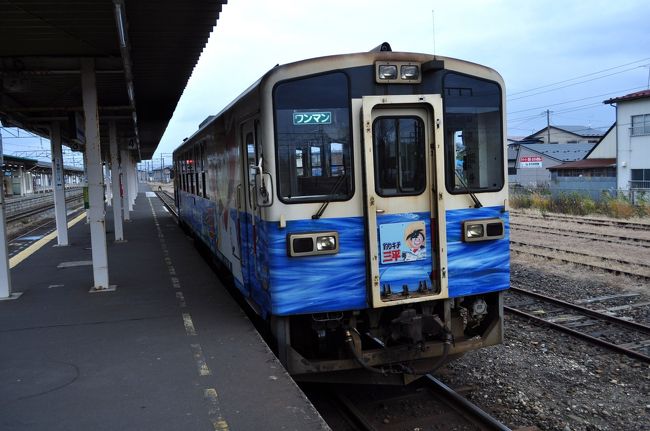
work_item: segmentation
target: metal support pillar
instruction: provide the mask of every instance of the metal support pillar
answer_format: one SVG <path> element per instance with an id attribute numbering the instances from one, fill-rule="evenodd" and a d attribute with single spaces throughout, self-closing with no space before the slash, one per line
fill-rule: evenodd
<path id="1" fill-rule="evenodd" d="M 120 173 L 118 155 L 117 134 L 115 122 L 111 121 L 109 124 L 109 137 L 110 147 L 111 169 L 112 202 L 114 225 L 114 234 L 116 242 L 124 241 L 122 213 L 122 198 L 120 192 Z"/>
<path id="2" fill-rule="evenodd" d="M 104 202 L 104 190 L 101 155 L 96 83 L 93 59 L 83 58 L 81 62 L 81 73 L 83 105 L 85 118 L 85 129 L 88 191 L 89 189 L 89 208 L 88 212 L 90 225 L 94 283 L 91 292 L 112 290 L 109 285 Z"/>
<path id="3" fill-rule="evenodd" d="M 130 194 L 129 207 L 130 211 L 133 211 L 134 206 L 137 195 L 138 188 L 138 184 L 136 174 L 136 169 L 134 159 L 129 152 L 129 158 L 128 169 L 130 181 L 129 188 Z"/>
<path id="4" fill-rule="evenodd" d="M 25 172 L 23 166 L 19 166 L 18 169 L 18 175 L 19 195 L 21 196 L 25 196 L 24 178 Z"/>
<path id="5" fill-rule="evenodd" d="M 67 222 L 67 216 L 65 196 L 64 167 L 62 152 L 60 125 L 58 122 L 52 122 L 50 133 L 51 141 L 52 169 L 54 203 L 55 207 L 55 216 L 57 232 L 57 240 L 58 246 L 69 246 Z"/>
<path id="6" fill-rule="evenodd" d="M 105 203 L 110 204 L 112 197 L 111 179 L 110 172 L 109 160 L 107 157 L 107 159 L 104 163 L 104 173 L 105 195 Z"/>
<path id="7" fill-rule="evenodd" d="M 0 132 L 0 172 L 2 172 L 2 179 L 0 179 L 0 300 L 7 300 L 16 299 L 23 293 L 11 293 L 11 283 L 10 270 L 8 256 L 8 244 L 5 211 L 4 184 L 4 174 L 1 167 L 4 165 L 3 155 L 2 136 Z"/>
<path id="8" fill-rule="evenodd" d="M 122 201 L 123 205 L 123 213 L 125 221 L 130 221 L 129 200 L 129 190 L 130 188 L 128 178 L 128 167 L 129 154 L 128 150 L 121 149 L 120 172 L 120 180 L 122 185 L 123 197 Z"/>

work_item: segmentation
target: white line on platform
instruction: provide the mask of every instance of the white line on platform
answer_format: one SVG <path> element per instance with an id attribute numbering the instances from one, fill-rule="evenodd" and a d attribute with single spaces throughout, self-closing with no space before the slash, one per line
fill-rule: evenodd
<path id="1" fill-rule="evenodd" d="M 209 418 L 212 424 L 215 431 L 229 431 L 229 426 L 221 414 L 220 406 L 217 391 L 213 388 L 209 388 L 204 390 L 204 396 L 208 404 L 208 412 Z"/>
<path id="2" fill-rule="evenodd" d="M 90 266 L 93 264 L 92 260 L 86 260 L 82 261 L 73 261 L 63 262 L 57 265 L 57 268 L 66 268 L 82 266 Z"/>
<path id="3" fill-rule="evenodd" d="M 183 316 L 183 320 L 186 332 L 188 336 L 196 336 L 196 332 L 194 327 L 193 322 L 189 313 L 183 313 L 182 316 Z"/>
<path id="4" fill-rule="evenodd" d="M 207 376 L 212 374 L 211 371 L 207 365 L 205 358 L 203 354 L 201 346 L 198 344 L 191 344 L 190 346 L 192 350 L 195 361 L 196 361 L 199 373 L 202 376 Z"/>

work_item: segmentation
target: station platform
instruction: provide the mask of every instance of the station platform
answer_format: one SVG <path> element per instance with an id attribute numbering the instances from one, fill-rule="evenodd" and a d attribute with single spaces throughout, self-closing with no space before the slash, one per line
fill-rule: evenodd
<path id="1" fill-rule="evenodd" d="M 11 270 L 12 292 L 24 292 L 18 300 L 0 302 L 0 430 L 326 430 L 328 426 L 283 368 L 242 311 L 158 199 L 141 186 L 130 222 L 124 224 L 125 243 L 114 243 L 112 231 L 107 233 L 110 284 L 117 287 L 113 292 L 90 293 L 92 274 L 89 226 L 80 221 L 69 230 L 70 246 L 57 248 L 51 241 Z M 113 230 L 109 219 L 106 230 Z"/>

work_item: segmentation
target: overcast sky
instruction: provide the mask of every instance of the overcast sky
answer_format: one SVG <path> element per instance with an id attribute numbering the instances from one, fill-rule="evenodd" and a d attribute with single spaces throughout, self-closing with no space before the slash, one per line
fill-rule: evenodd
<path id="1" fill-rule="evenodd" d="M 551 125 L 580 125 L 607 129 L 615 120 L 615 110 L 601 101 L 647 88 L 650 70 L 650 11 L 647 0 L 453 0 L 412 0 L 405 2 L 390 0 L 330 0 L 326 1 L 252 0 L 230 0 L 224 6 L 217 24 L 171 120 L 154 157 L 158 161 L 161 152 L 166 156 L 194 131 L 205 117 L 217 113 L 273 66 L 317 56 L 367 51 L 385 41 L 390 43 L 394 51 L 433 53 L 479 63 L 495 69 L 505 78 L 506 86 L 509 136 L 526 136 L 546 126 L 546 109 L 551 110 Z M 6 152 L 11 152 L 11 140 L 5 137 Z"/>

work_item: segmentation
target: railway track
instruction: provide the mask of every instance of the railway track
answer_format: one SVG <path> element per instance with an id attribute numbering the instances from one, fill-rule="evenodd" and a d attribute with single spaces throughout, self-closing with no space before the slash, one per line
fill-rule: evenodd
<path id="1" fill-rule="evenodd" d="M 406 387 L 382 386 L 352 386 L 344 389 L 337 387 L 329 391 L 329 399 L 334 400 L 339 414 L 344 417 L 349 429 L 368 431 L 374 431 L 430 429 L 479 430 L 510 430 L 507 426 L 485 412 L 439 380 L 431 375 L 427 375 Z M 341 428 L 333 426 L 333 430 Z"/>
<path id="2" fill-rule="evenodd" d="M 7 216 L 6 221 L 8 223 L 16 222 L 29 217 L 51 210 L 55 207 L 53 200 L 52 202 L 44 205 L 40 205 L 28 208 L 24 210 Z M 65 200 L 66 204 L 82 199 L 83 195 L 80 193 L 67 196 Z"/>
<path id="3" fill-rule="evenodd" d="M 581 238 L 595 239 L 608 238 L 612 241 L 620 244 L 633 245 L 644 247 L 650 247 L 650 239 L 636 237 L 617 234 L 612 234 L 597 232 L 593 232 L 562 228 L 550 227 L 524 223 L 516 221 L 509 224 L 517 229 L 526 230 L 532 232 L 548 232 L 554 234 L 557 232 L 566 233 L 566 236 Z"/>
<path id="4" fill-rule="evenodd" d="M 166 191 L 160 191 L 160 190 L 155 192 L 156 194 L 161 200 L 164 205 L 177 220 L 178 218 L 178 214 L 176 210 L 174 198 L 172 194 Z"/>
<path id="5" fill-rule="evenodd" d="M 610 220 L 594 218 L 574 216 L 559 214 L 554 214 L 550 216 L 544 216 L 531 214 L 527 214 L 523 212 L 511 210 L 511 213 L 517 215 L 518 217 L 522 217 L 534 219 L 540 219 L 550 221 L 557 220 L 570 222 L 583 225 L 600 226 L 617 227 L 625 229 L 648 231 L 650 231 L 650 224 L 639 223 L 617 220 Z"/>
<path id="6" fill-rule="evenodd" d="M 588 232 L 571 230 L 572 229 L 553 228 L 535 225 L 529 225 L 511 221 L 511 227 L 515 228 L 517 231 L 521 231 L 535 233 L 548 233 L 557 236 L 569 238 L 574 238 L 587 239 L 593 241 L 615 244 L 627 245 L 644 248 L 650 248 L 650 239 L 637 238 L 618 235 L 612 235 L 601 233 Z"/>
<path id="7" fill-rule="evenodd" d="M 533 244 L 511 240 L 511 251 L 517 253 L 539 257 L 551 260 L 555 260 L 599 270 L 618 275 L 625 275 L 645 280 L 650 280 L 650 265 L 644 263 L 634 262 L 618 259 L 599 256 L 587 253 L 573 251 L 562 248 Z M 589 263 L 580 259 L 586 257 L 596 260 L 599 259 L 604 263 Z M 644 272 L 638 271 L 631 268 L 625 268 L 625 266 L 636 266 L 643 269 L 648 269 Z M 537 250 L 544 250 L 547 252 L 533 251 L 524 247 L 533 248 Z M 624 267 L 616 266 L 612 266 L 613 262 Z"/>
<path id="8" fill-rule="evenodd" d="M 507 299 L 508 305 L 503 307 L 505 311 L 528 319 L 535 322 L 572 335 L 613 351 L 620 353 L 650 364 L 650 326 L 645 325 L 627 320 L 608 314 L 516 287 L 511 287 Z"/>

